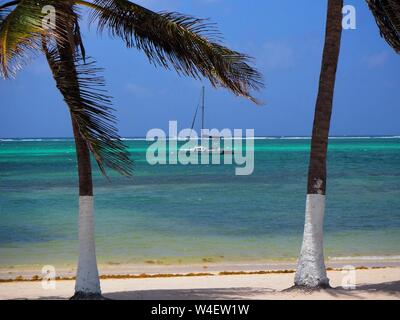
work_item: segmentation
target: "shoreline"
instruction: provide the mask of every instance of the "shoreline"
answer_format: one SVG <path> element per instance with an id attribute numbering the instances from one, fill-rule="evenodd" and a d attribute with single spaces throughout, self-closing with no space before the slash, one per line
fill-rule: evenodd
<path id="1" fill-rule="evenodd" d="M 288 269 L 280 270 L 275 270 L 243 271 L 227 271 L 213 272 L 193 273 L 195 272 L 187 273 L 152 273 L 130 274 L 102 274 L 99 276 L 100 280 L 121 279 L 138 279 L 171 278 L 208 277 L 221 276 L 239 276 L 262 275 L 294 274 L 297 270 L 293 269 Z M 0 283 L 27 282 L 39 282 L 43 280 L 43 277 L 35 275 L 31 278 L 18 276 L 14 279 L 0 279 Z M 392 266 L 381 266 L 369 267 L 361 266 L 353 268 L 355 271 L 364 270 L 392 269 L 396 270 L 400 268 Z M 77 280 L 75 276 L 68 277 L 66 276 L 56 276 L 55 281 L 72 281 Z M 348 271 L 348 269 L 342 268 L 336 268 L 328 267 L 326 272 L 337 272 Z"/>
<path id="2" fill-rule="evenodd" d="M 175 277 L 213 276 L 220 275 L 234 275 L 275 274 L 294 273 L 296 269 L 296 261 L 289 261 L 242 262 L 183 264 L 148 264 L 144 263 L 140 264 L 122 264 L 110 263 L 98 265 L 100 278 L 105 279 L 155 278 Z M 373 259 L 375 257 L 348 257 L 329 259 L 326 262 L 327 271 L 340 271 L 352 266 L 357 270 L 372 270 L 377 269 L 400 268 L 400 258 L 397 256 L 392 257 Z M 40 281 L 44 274 L 42 271 L 43 266 L 33 265 L 29 266 L 0 266 L 0 282 L 29 281 Z M 76 272 L 76 266 L 68 265 L 63 265 L 59 266 L 55 266 L 55 277 L 59 280 L 73 280 Z"/>

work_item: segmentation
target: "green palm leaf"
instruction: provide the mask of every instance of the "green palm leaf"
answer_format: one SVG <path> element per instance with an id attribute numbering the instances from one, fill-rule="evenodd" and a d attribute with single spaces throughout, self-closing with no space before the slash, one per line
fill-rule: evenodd
<path id="1" fill-rule="evenodd" d="M 114 125 L 116 121 L 113 111 L 111 97 L 107 95 L 105 88 L 105 82 L 103 77 L 98 75 L 102 70 L 96 67 L 95 62 L 90 58 L 84 60 L 80 55 L 75 55 L 74 62 L 75 68 L 69 68 L 70 61 L 63 61 L 60 57 L 56 48 L 48 48 L 48 45 L 44 42 L 43 47 L 52 70 L 57 80 L 57 86 L 63 95 L 66 102 L 70 109 L 73 120 L 77 123 L 81 135 L 85 140 L 95 159 L 102 173 L 106 175 L 105 167 L 108 167 L 124 175 L 129 176 L 132 174 L 132 164 L 125 146 L 121 140 Z"/>
<path id="2" fill-rule="evenodd" d="M 33 1 L 21 1 L 11 12 L 5 12 L 7 9 L 2 10 L 2 15 L 0 29 L 0 72 L 4 78 L 14 75 L 19 68 L 28 61 L 32 54 L 36 54 L 38 49 L 40 49 L 39 37 L 42 30 L 42 19 L 43 15 L 41 12 L 42 7 Z"/>
<path id="3" fill-rule="evenodd" d="M 21 0 L 7 3 L 0 11 L 0 74 L 5 78 L 15 75 L 16 71 L 29 62 L 32 57 L 38 54 L 41 49 L 41 35 L 52 34 L 55 38 L 63 36 L 59 34 L 56 34 L 54 30 L 49 28 L 44 19 L 48 13 L 42 9 L 49 5 L 54 5 L 60 1 L 50 0 Z M 61 25 L 69 18 L 61 12 L 57 15 L 57 22 Z M 13 4 L 10 8 L 9 4 Z"/>
<path id="4" fill-rule="evenodd" d="M 108 29 L 111 35 L 123 39 L 128 47 L 134 47 L 144 52 L 151 63 L 170 69 L 171 67 L 181 74 L 198 78 L 202 76 L 208 78 L 213 86 L 221 86 L 227 88 L 237 95 L 243 96 L 257 102 L 250 94 L 250 89 L 258 90 L 263 86 L 261 74 L 250 65 L 251 58 L 245 55 L 227 48 L 220 44 L 218 40 L 219 35 L 214 26 L 202 20 L 172 12 L 156 13 L 126 0 L 96 0 L 92 3 L 81 1 L 76 1 L 91 8 L 93 12 L 92 19 L 98 23 L 98 29 L 101 33 L 104 29 Z"/>

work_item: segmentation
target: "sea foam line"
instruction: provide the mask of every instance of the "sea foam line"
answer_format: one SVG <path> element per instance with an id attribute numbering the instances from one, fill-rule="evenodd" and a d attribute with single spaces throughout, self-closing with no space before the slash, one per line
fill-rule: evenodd
<path id="1" fill-rule="evenodd" d="M 62 142 L 73 141 L 73 138 L 0 138 L 0 142 Z M 279 137 L 267 136 L 257 136 L 259 137 L 245 138 L 239 138 L 240 139 L 249 140 L 247 139 L 258 140 L 310 140 L 312 137 L 300 136 L 283 136 Z M 400 139 L 400 136 L 333 136 L 328 138 L 333 140 L 338 139 Z M 133 138 L 125 137 L 120 139 L 123 141 L 146 141 L 146 138 Z M 171 138 L 166 138 L 166 140 L 180 140 L 175 137 L 169 137 Z M 232 137 L 232 139 L 238 139 L 238 138 Z"/>
<path id="2" fill-rule="evenodd" d="M 389 255 L 387 256 L 353 256 L 333 257 L 329 257 L 328 259 L 332 261 L 350 261 L 354 260 L 369 261 L 374 261 L 393 260 L 400 260 L 400 255 Z"/>

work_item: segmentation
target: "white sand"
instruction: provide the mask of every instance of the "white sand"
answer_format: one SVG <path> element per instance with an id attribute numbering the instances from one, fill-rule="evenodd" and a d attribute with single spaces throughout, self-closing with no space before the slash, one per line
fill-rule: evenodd
<path id="1" fill-rule="evenodd" d="M 174 299 L 198 299 L 202 300 L 213 299 L 400 299 L 400 267 L 391 268 L 356 270 L 356 290 L 345 290 L 341 288 L 310 293 L 298 292 L 282 292 L 282 290 L 289 288 L 293 283 L 294 274 L 243 275 L 194 277 L 133 279 L 114 279 L 101 281 L 103 293 L 106 297 L 114 299 L 159 299 L 163 300 Z M 0 284 L 0 299 L 64 299 L 73 295 L 74 281 L 57 281 L 55 290 L 43 290 L 41 282 L 13 282 Z M 331 286 L 336 287 L 341 287 L 344 274 L 340 271 L 331 271 L 327 273 L 331 281 Z"/>

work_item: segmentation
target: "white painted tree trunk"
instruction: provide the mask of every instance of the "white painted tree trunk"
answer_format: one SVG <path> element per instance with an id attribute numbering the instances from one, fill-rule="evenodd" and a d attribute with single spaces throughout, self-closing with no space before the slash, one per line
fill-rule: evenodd
<path id="1" fill-rule="evenodd" d="M 101 294 L 100 284 L 96 258 L 94 232 L 94 223 L 93 210 L 94 212 L 93 196 L 80 196 L 79 201 L 79 256 L 77 274 L 75 289 L 75 293 L 94 294 Z"/>
<path id="2" fill-rule="evenodd" d="M 323 246 L 323 225 L 325 206 L 325 195 L 319 194 L 307 194 L 304 232 L 303 241 L 295 277 L 295 285 L 311 288 L 324 287 L 329 286 L 329 280 L 327 277 L 326 269 L 324 261 Z"/>

